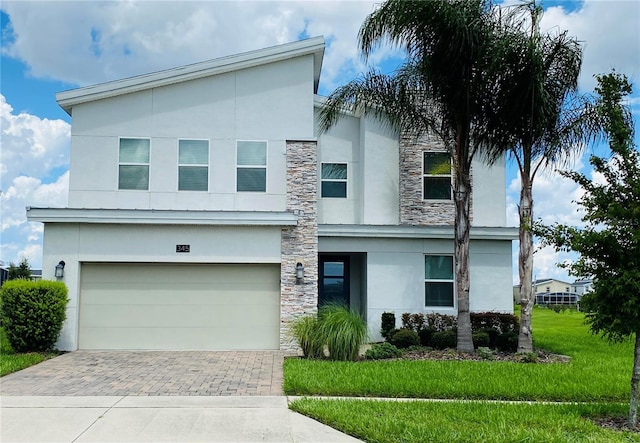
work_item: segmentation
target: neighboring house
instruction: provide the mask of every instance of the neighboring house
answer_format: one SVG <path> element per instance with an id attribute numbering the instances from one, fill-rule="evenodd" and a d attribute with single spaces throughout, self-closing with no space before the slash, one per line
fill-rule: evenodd
<path id="1" fill-rule="evenodd" d="M 384 311 L 457 313 L 453 258 L 454 217 L 449 156 L 436 140 L 401 140 L 376 120 L 348 114 L 327 134 L 317 134 L 317 113 L 324 103 L 317 93 L 325 44 L 320 37 L 159 72 L 58 93 L 58 104 L 73 117 L 68 208 L 27 208 L 28 220 L 44 222 L 44 278 L 53 278 L 56 264 L 65 261 L 63 280 L 70 290 L 67 317 L 58 345 L 62 349 L 296 349 L 287 327 L 294 317 L 315 312 L 320 302 L 343 301 L 360 311 L 368 322 L 372 341 L 379 339 L 380 317 Z M 473 165 L 473 189 L 470 304 L 473 311 L 512 312 L 511 281 L 511 244 L 518 230 L 506 227 L 505 163 L 489 168 L 476 161 Z"/>
<path id="2" fill-rule="evenodd" d="M 588 279 L 577 280 L 573 283 L 552 279 L 543 279 L 533 281 L 536 304 L 578 304 L 583 295 L 591 290 L 592 280 Z"/>

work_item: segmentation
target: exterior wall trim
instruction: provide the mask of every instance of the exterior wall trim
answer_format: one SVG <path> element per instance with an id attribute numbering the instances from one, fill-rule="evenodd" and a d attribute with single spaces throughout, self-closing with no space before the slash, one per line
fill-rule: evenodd
<path id="1" fill-rule="evenodd" d="M 159 210 L 111 209 L 54 208 L 43 208 L 27 207 L 27 219 L 33 222 L 56 223 L 87 223 L 114 224 L 203 225 L 271 226 L 296 226 L 299 218 L 293 212 L 245 211 L 193 211 Z"/>
<path id="2" fill-rule="evenodd" d="M 423 227 L 411 226 L 355 225 L 318 225 L 318 237 L 351 237 L 374 238 L 418 238 L 441 239 L 454 239 L 454 231 L 453 226 L 427 226 Z M 514 227 L 471 227 L 470 235 L 472 240 L 516 240 L 518 237 L 518 228 Z"/>

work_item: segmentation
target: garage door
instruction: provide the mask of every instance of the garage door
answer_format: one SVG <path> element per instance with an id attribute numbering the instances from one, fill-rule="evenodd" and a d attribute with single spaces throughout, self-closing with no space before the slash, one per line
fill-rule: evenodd
<path id="1" fill-rule="evenodd" d="M 278 349 L 280 317 L 280 266 L 271 264 L 252 264 L 196 265 L 174 264 L 169 265 L 147 264 L 83 264 L 81 270 L 80 310 L 79 317 L 79 349 L 207 350 L 250 349 Z"/>

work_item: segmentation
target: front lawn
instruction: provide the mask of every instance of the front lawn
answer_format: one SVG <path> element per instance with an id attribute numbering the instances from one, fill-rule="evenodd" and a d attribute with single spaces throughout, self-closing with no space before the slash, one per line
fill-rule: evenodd
<path id="1" fill-rule="evenodd" d="M 58 355 L 58 353 L 51 352 L 49 353 L 15 353 L 11 347 L 5 333 L 4 328 L 0 328 L 0 377 L 26 368 Z"/>
<path id="2" fill-rule="evenodd" d="M 633 352 L 632 342 L 613 345 L 589 333 L 582 314 L 575 312 L 556 313 L 550 310 L 535 308 L 533 316 L 535 346 L 547 351 L 570 356 L 570 363 L 535 364 L 492 361 L 430 361 L 418 360 L 339 362 L 297 359 L 286 359 L 284 389 L 288 395 L 311 395 L 408 398 L 456 399 L 452 401 L 424 402 L 397 402 L 362 400 L 325 400 L 306 398 L 293 401 L 291 408 L 369 442 L 386 441 L 418 442 L 425 441 L 487 441 L 586 441 L 593 442 L 626 441 L 640 442 L 640 434 L 605 430 L 585 418 L 605 416 L 625 418 L 628 408 Z M 512 404 L 491 402 L 490 400 L 505 400 L 595 402 L 587 405 Z M 488 400 L 465 402 L 459 399 Z"/>
<path id="3" fill-rule="evenodd" d="M 284 393 L 292 395 L 365 396 L 395 397 L 570 401 L 628 401 L 633 354 L 632 342 L 612 345 L 588 332 L 581 313 L 573 312 L 556 313 L 545 309 L 535 309 L 533 318 L 536 347 L 572 357 L 570 363 L 533 364 L 491 361 L 430 361 L 418 360 L 340 362 L 291 358 L 285 361 Z"/>
<path id="4" fill-rule="evenodd" d="M 624 416 L 627 406 L 610 404 L 578 405 L 510 404 L 480 402 L 465 403 L 457 402 L 425 402 L 415 401 L 407 402 L 385 401 L 300 399 L 291 403 L 291 409 L 316 419 L 364 441 L 386 443 L 393 442 L 414 443 L 431 442 L 435 443 L 466 442 L 543 442 L 547 443 L 584 442 L 595 443 L 640 442 L 640 435 L 628 431 L 622 432 L 603 429 L 591 421 L 588 417 L 607 415 Z"/>

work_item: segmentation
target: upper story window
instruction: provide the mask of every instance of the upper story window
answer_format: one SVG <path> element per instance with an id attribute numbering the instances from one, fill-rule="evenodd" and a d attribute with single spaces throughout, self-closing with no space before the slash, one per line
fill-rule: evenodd
<path id="1" fill-rule="evenodd" d="M 178 153 L 178 190 L 183 191 L 208 191 L 208 186 L 209 143 L 207 140 L 179 140 Z"/>
<path id="2" fill-rule="evenodd" d="M 453 256 L 445 255 L 425 255 L 425 307 L 454 307 L 454 277 Z"/>
<path id="3" fill-rule="evenodd" d="M 323 163 L 321 166 L 321 197 L 326 198 L 326 197 L 333 198 L 347 198 L 347 163 Z"/>
<path id="4" fill-rule="evenodd" d="M 437 152 L 424 152 L 423 165 L 423 198 L 426 200 L 452 200 L 451 171 L 451 158 L 449 153 Z"/>
<path id="5" fill-rule="evenodd" d="M 267 153 L 267 142 L 263 141 L 237 141 L 237 184 L 236 188 L 238 192 L 266 192 Z"/>
<path id="6" fill-rule="evenodd" d="M 149 173 L 150 143 L 150 139 L 126 138 L 121 138 L 119 146 L 119 164 L 118 189 L 123 190 L 149 190 Z"/>

